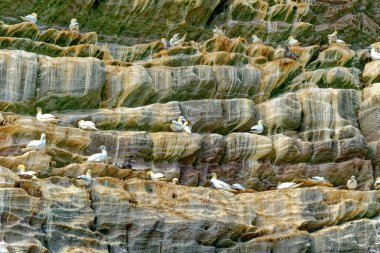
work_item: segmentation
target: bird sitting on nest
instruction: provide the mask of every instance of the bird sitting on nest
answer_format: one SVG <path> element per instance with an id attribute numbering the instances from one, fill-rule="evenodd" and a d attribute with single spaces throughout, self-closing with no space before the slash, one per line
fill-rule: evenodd
<path id="1" fill-rule="evenodd" d="M 373 45 L 375 44 L 371 44 L 369 47 L 371 50 L 371 57 L 372 61 L 375 61 L 380 60 L 380 53 L 376 52 L 376 51 Z"/>
<path id="2" fill-rule="evenodd" d="M 179 33 L 175 34 L 170 40 L 169 43 L 171 47 L 179 46 L 183 46 L 182 45 L 184 42 L 186 38 L 186 34 L 181 38 L 179 38 Z"/>
<path id="3" fill-rule="evenodd" d="M 257 134 L 262 134 L 264 132 L 264 128 L 265 124 L 263 120 L 259 120 L 257 125 L 254 125 L 252 128 L 251 126 L 250 133 Z"/>
<path id="4" fill-rule="evenodd" d="M 58 117 L 51 114 L 44 114 L 42 113 L 42 109 L 39 107 L 35 108 L 37 109 L 36 119 L 41 122 L 50 123 L 51 123 L 55 124 L 59 122 L 59 121 Z"/>
<path id="5" fill-rule="evenodd" d="M 40 139 L 41 140 L 33 140 L 29 142 L 26 146 L 28 148 L 39 150 L 41 150 L 45 147 L 46 143 L 46 134 L 44 133 L 42 133 Z"/>
<path id="6" fill-rule="evenodd" d="M 183 116 L 179 116 L 177 120 L 172 120 L 171 123 L 170 127 L 173 132 L 186 132 L 190 134 L 191 134 L 192 129 L 191 122 L 184 117 Z"/>
<path id="7" fill-rule="evenodd" d="M 288 182 L 283 183 L 279 182 L 276 188 L 276 189 L 280 190 L 287 189 L 293 189 L 297 188 L 302 185 L 302 183 Z"/>
<path id="8" fill-rule="evenodd" d="M 179 181 L 177 178 L 173 178 L 171 182 L 171 183 L 176 185 L 180 182 Z"/>
<path id="9" fill-rule="evenodd" d="M 98 131 L 98 129 L 96 127 L 95 123 L 94 123 L 91 121 L 79 120 L 78 124 L 79 128 L 83 130 L 94 131 Z"/>
<path id="10" fill-rule="evenodd" d="M 337 38 L 337 33 L 339 32 L 335 31 L 331 34 L 327 35 L 328 39 L 328 41 L 330 45 L 334 43 L 337 44 L 347 44 L 342 40 Z"/>
<path id="11" fill-rule="evenodd" d="M 216 173 L 212 173 L 211 176 L 212 177 L 210 181 L 211 187 L 217 189 L 221 190 L 225 190 L 227 191 L 232 189 L 230 185 L 222 181 L 217 179 L 217 175 Z"/>
<path id="12" fill-rule="evenodd" d="M 86 173 L 86 175 L 81 175 L 76 178 L 78 179 L 82 179 L 85 183 L 85 185 L 89 185 L 90 184 L 92 180 L 92 176 L 91 169 L 88 169 Z"/>
<path id="13" fill-rule="evenodd" d="M 154 181 L 160 180 L 161 181 L 165 181 L 167 180 L 164 175 L 165 174 L 159 173 L 153 173 L 152 171 L 148 171 L 147 174 L 148 179 Z"/>
<path id="14" fill-rule="evenodd" d="M 288 45 L 289 47 L 296 46 L 300 45 L 301 43 L 296 39 L 292 36 L 289 36 L 288 41 L 287 39 Z"/>
<path id="15" fill-rule="evenodd" d="M 35 175 L 38 173 L 34 171 L 26 171 L 25 165 L 21 164 L 19 166 L 18 164 L 17 171 L 19 176 L 23 178 L 29 178 L 27 179 L 32 178 L 37 179 L 37 177 Z"/>
<path id="16" fill-rule="evenodd" d="M 22 15 L 21 18 L 21 19 L 26 22 L 30 22 L 36 24 L 37 20 L 37 14 L 35 13 L 33 13 L 29 15 L 23 17 Z"/>
<path id="17" fill-rule="evenodd" d="M 350 190 L 354 190 L 356 189 L 358 185 L 354 175 L 352 175 L 350 180 L 347 181 L 347 188 Z"/>
<path id="18" fill-rule="evenodd" d="M 254 34 L 253 36 L 252 34 L 252 43 L 262 43 L 262 39 L 258 37 L 258 36 Z"/>
<path id="19" fill-rule="evenodd" d="M 380 177 L 377 177 L 374 183 L 374 187 L 376 190 L 380 190 Z"/>
<path id="20" fill-rule="evenodd" d="M 105 146 L 103 145 L 98 148 L 102 151 L 101 153 L 97 153 L 92 155 L 89 157 L 88 157 L 87 161 L 90 162 L 100 163 L 106 161 L 108 157 L 107 151 Z"/>

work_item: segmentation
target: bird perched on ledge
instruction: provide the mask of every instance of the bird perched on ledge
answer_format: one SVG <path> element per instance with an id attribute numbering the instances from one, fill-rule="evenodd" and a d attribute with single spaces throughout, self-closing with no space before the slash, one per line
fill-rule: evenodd
<path id="1" fill-rule="evenodd" d="M 107 151 L 105 146 L 103 145 L 98 148 L 103 152 L 94 154 L 89 157 L 88 157 L 87 161 L 89 162 L 93 162 L 98 163 L 106 161 L 108 157 Z"/>
<path id="2" fill-rule="evenodd" d="M 289 58 L 295 60 L 299 57 L 298 56 L 292 52 L 290 50 L 288 46 L 289 45 L 285 45 L 285 51 L 284 56 L 285 58 Z"/>
<path id="3" fill-rule="evenodd" d="M 22 15 L 21 18 L 21 19 L 26 22 L 30 22 L 36 24 L 37 20 L 37 14 L 35 13 L 33 13 L 29 15 L 23 17 Z"/>
<path id="4" fill-rule="evenodd" d="M 186 38 L 186 34 L 181 38 L 179 38 L 179 33 L 175 34 L 170 40 L 169 43 L 171 47 L 179 46 L 183 46 L 182 45 Z"/>
<path id="5" fill-rule="evenodd" d="M 37 109 L 36 119 L 41 122 L 50 123 L 58 123 L 59 121 L 58 117 L 51 114 L 44 114 L 42 113 L 42 109 L 39 107 L 35 108 Z"/>
<path id="6" fill-rule="evenodd" d="M 354 190 L 356 189 L 358 185 L 354 175 L 350 177 L 352 178 L 351 179 L 347 181 L 347 188 L 350 190 Z"/>
<path id="7" fill-rule="evenodd" d="M 218 189 L 221 190 L 227 190 L 227 191 L 232 189 L 230 185 L 222 181 L 217 179 L 217 175 L 216 173 L 212 173 L 211 175 L 212 177 L 210 181 L 212 188 Z"/>
<path id="8" fill-rule="evenodd" d="M 328 36 L 328 41 L 331 46 L 332 43 L 341 44 L 347 44 L 344 41 L 337 38 L 337 33 L 339 32 L 335 31 L 333 33 L 328 35 L 327 38 Z"/>
<path id="9" fill-rule="evenodd" d="M 302 185 L 302 183 L 297 183 L 299 184 L 292 182 L 287 182 L 283 183 L 279 182 L 276 188 L 276 189 L 280 190 L 285 189 L 294 189 Z"/>
<path id="10" fill-rule="evenodd" d="M 262 39 L 258 37 L 258 36 L 254 34 L 253 36 L 252 34 L 252 43 L 262 43 Z"/>
<path id="11" fill-rule="evenodd" d="M 44 148 L 46 144 L 46 134 L 44 133 L 42 133 L 40 139 L 41 140 L 34 140 L 29 142 L 26 147 L 29 148 L 33 149 L 40 150 Z"/>
<path id="12" fill-rule="evenodd" d="M 94 123 L 91 121 L 80 120 L 78 123 L 79 128 L 83 130 L 94 131 L 98 131 L 98 129 L 96 127 L 95 123 Z"/>
<path id="13" fill-rule="evenodd" d="M 299 45 L 301 44 L 298 40 L 291 36 L 290 35 L 287 41 L 288 41 L 288 46 L 292 47 L 293 46 Z"/>
<path id="14" fill-rule="evenodd" d="M 71 21 L 70 25 L 69 26 L 70 31 L 78 31 L 79 29 L 79 23 L 78 23 L 76 18 L 72 18 Z"/>
<path id="15" fill-rule="evenodd" d="M 19 176 L 25 178 L 36 178 L 36 176 L 34 176 L 38 173 L 34 171 L 26 171 L 25 165 L 22 164 L 18 165 L 17 170 Z"/>
<path id="16" fill-rule="evenodd" d="M 86 173 L 86 175 L 81 175 L 77 177 L 77 179 L 81 179 L 84 180 L 85 184 L 85 185 L 89 185 L 91 183 L 92 179 L 91 169 L 88 169 Z"/>
<path id="17" fill-rule="evenodd" d="M 149 180 L 157 181 L 158 180 L 166 180 L 165 176 L 161 173 L 153 173 L 152 171 L 148 171 L 147 174 Z"/>
<path id="18" fill-rule="evenodd" d="M 251 126 L 250 133 L 257 134 L 262 134 L 264 132 L 264 128 L 265 124 L 263 120 L 259 120 L 257 125 L 254 125 L 252 128 Z"/>
<path id="19" fill-rule="evenodd" d="M 374 61 L 380 60 L 380 53 L 376 52 L 376 51 L 374 47 L 372 43 L 369 47 L 371 50 L 371 59 Z"/>

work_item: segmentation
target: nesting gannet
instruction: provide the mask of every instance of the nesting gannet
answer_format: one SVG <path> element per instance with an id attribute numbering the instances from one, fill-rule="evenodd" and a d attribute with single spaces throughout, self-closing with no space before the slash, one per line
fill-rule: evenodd
<path id="1" fill-rule="evenodd" d="M 371 49 L 371 57 L 373 61 L 375 61 L 380 60 L 380 53 L 376 52 L 375 47 L 374 49 L 373 44 L 368 47 Z"/>
<path id="2" fill-rule="evenodd" d="M 94 123 L 91 121 L 80 120 L 78 123 L 79 128 L 83 130 L 94 131 L 98 131 L 98 129 L 96 127 L 95 123 Z"/>
<path id="3" fill-rule="evenodd" d="M 44 148 L 46 143 L 46 134 L 44 133 L 42 133 L 40 139 L 41 140 L 34 140 L 29 142 L 26 147 L 28 148 L 37 149 L 35 150 L 40 150 Z"/>
<path id="4" fill-rule="evenodd" d="M 31 171 L 26 171 L 25 165 L 21 164 L 19 166 L 18 164 L 17 171 L 19 176 L 24 177 L 33 178 L 37 178 L 34 176 L 38 173 L 37 172 Z"/>
<path id="5" fill-rule="evenodd" d="M 161 173 L 153 173 L 152 171 L 148 171 L 147 174 L 149 180 L 153 180 L 154 181 L 158 180 L 163 179 L 165 178 L 163 174 Z"/>
<path id="6" fill-rule="evenodd" d="M 237 183 L 233 184 L 232 184 L 231 188 L 236 190 L 240 190 L 241 191 L 246 189 L 241 185 Z"/>
<path id="7" fill-rule="evenodd" d="M 251 126 L 250 133 L 257 134 L 262 134 L 264 130 L 264 126 L 265 124 L 263 120 L 259 120 L 257 125 L 254 125 L 252 128 Z"/>
<path id="8" fill-rule="evenodd" d="M 290 50 L 288 46 L 289 45 L 285 45 L 285 50 L 284 57 L 289 58 L 295 60 L 299 57 L 298 56 L 292 52 Z"/>
<path id="9" fill-rule="evenodd" d="M 78 23 L 76 18 L 72 18 L 71 21 L 70 26 L 69 24 L 69 29 L 72 31 L 78 31 L 79 29 L 79 23 Z"/>
<path id="10" fill-rule="evenodd" d="M 86 173 L 86 175 L 81 175 L 77 177 L 77 179 L 81 179 L 85 181 L 85 185 L 89 185 L 91 183 L 92 179 L 91 169 L 88 169 Z"/>
<path id="11" fill-rule="evenodd" d="M 178 121 L 172 120 L 171 119 L 171 123 L 170 127 L 173 132 L 179 132 L 186 131 L 188 132 L 189 130 L 191 134 L 191 125 L 189 125 L 189 123 L 184 116 L 179 116 L 177 120 Z M 187 127 L 187 129 L 186 130 L 183 128 Z"/>
<path id="12" fill-rule="evenodd" d="M 298 184 L 293 182 L 289 182 L 281 183 L 279 182 L 276 188 L 276 189 L 280 190 L 285 189 L 293 189 L 299 187 L 301 184 L 302 186 L 302 183 L 298 183 Z"/>
<path id="13" fill-rule="evenodd" d="M 189 134 L 191 134 L 192 129 L 191 122 L 188 120 L 186 120 L 183 124 L 183 131 Z"/>
<path id="14" fill-rule="evenodd" d="M 170 39 L 169 43 L 171 47 L 177 46 L 181 46 L 184 41 L 185 41 L 186 35 L 186 34 L 181 38 L 179 38 L 179 34 L 178 33 L 176 34 Z"/>
<path id="15" fill-rule="evenodd" d="M 325 183 L 329 181 L 327 180 L 323 177 L 315 176 L 311 178 L 308 178 L 308 180 L 315 182 L 321 182 Z"/>
<path id="16" fill-rule="evenodd" d="M 335 31 L 333 33 L 328 35 L 327 37 L 328 37 L 329 44 L 335 43 L 340 44 L 347 44 L 344 41 L 337 38 L 337 33 L 339 32 Z"/>
<path id="17" fill-rule="evenodd" d="M 178 185 L 179 181 L 177 178 L 173 178 L 171 183 L 176 185 L 177 183 Z"/>
<path id="18" fill-rule="evenodd" d="M 102 152 L 101 153 L 97 153 L 92 155 L 89 157 L 88 157 L 87 161 L 90 162 L 103 162 L 107 160 L 108 156 L 106 148 L 104 145 L 100 146 L 99 149 L 101 149 Z"/>
<path id="19" fill-rule="evenodd" d="M 347 181 L 347 188 L 350 190 L 354 190 L 356 189 L 358 185 L 354 175 L 350 177 L 352 178 L 351 179 Z"/>
<path id="20" fill-rule="evenodd" d="M 253 36 L 252 34 L 252 43 L 262 43 L 262 39 L 258 37 L 258 36 L 254 34 Z"/>
<path id="21" fill-rule="evenodd" d="M 23 17 L 22 15 L 21 18 L 21 19 L 26 22 L 30 22 L 36 24 L 37 20 L 37 14 L 35 13 L 33 13 L 29 15 Z"/>
<path id="22" fill-rule="evenodd" d="M 216 37 L 222 36 L 225 36 L 225 34 L 224 30 L 219 28 L 216 26 L 215 25 L 215 29 L 213 31 L 213 35 L 214 39 Z"/>
<path id="23" fill-rule="evenodd" d="M 380 189 L 380 177 L 377 177 L 374 183 L 374 187 L 377 191 L 378 190 Z"/>
<path id="24" fill-rule="evenodd" d="M 291 46 L 289 47 L 299 45 L 301 44 L 298 40 L 291 36 L 290 35 L 287 41 L 288 42 L 288 46 Z"/>
<path id="25" fill-rule="evenodd" d="M 211 175 L 212 177 L 210 181 L 212 187 L 216 189 L 226 190 L 230 190 L 232 189 L 230 185 L 222 181 L 217 179 L 217 175 L 216 173 L 212 173 Z"/>
<path id="26" fill-rule="evenodd" d="M 58 117 L 55 116 L 51 114 L 42 114 L 42 111 L 40 107 L 36 107 L 37 111 L 36 119 L 41 122 L 52 123 L 56 123 L 58 121 Z"/>

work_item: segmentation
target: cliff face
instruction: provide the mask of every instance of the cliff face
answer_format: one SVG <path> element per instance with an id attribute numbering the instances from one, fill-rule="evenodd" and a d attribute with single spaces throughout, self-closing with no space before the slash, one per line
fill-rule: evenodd
<path id="1" fill-rule="evenodd" d="M 380 61 L 371 61 L 367 46 L 379 39 L 380 30 L 379 1 L 351 1 L 277 4 L 258 0 L 211 1 L 207 0 L 113 1 L 15 1 L 2 0 L 0 8 L 4 22 L 0 23 L 0 134 L 0 252 L 286 252 L 380 252 L 378 194 L 373 188 L 374 180 L 378 174 L 380 137 L 379 133 Z M 304 181 L 312 176 L 324 176 L 335 188 L 303 184 L 304 188 L 278 191 L 273 189 L 278 182 Z M 213 172 L 228 183 L 239 183 L 250 189 L 239 194 L 210 189 L 208 176 Z M 276 44 L 284 44 L 289 35 L 295 36 L 304 46 L 291 46 L 291 51 L 299 56 L 295 61 L 276 52 Z M 182 115 L 191 121 L 193 134 L 171 132 L 169 122 Z M 175 33 L 186 34 L 187 42 L 182 46 L 166 48 L 158 39 Z M 163 173 L 168 179 L 179 178 L 182 186 L 161 182 L 145 181 L 148 169 Z M 100 145 L 107 146 L 109 162 L 97 164 L 85 162 L 87 156 L 97 152 Z M 36 106 L 59 117 L 58 126 L 35 120 Z M 42 132 L 47 134 L 47 145 L 41 152 L 23 149 L 30 140 L 39 139 Z M 15 173 L 20 163 L 39 173 L 39 179 L 22 179 Z M 101 131 L 89 132 L 76 128 L 79 119 L 92 120 Z M 338 37 L 353 45 L 339 44 L 326 45 L 326 35 L 338 29 Z M 16 16 L 39 13 L 38 26 L 31 23 L 19 23 Z M 263 135 L 247 133 L 260 118 L 268 124 Z M 73 16 L 78 19 L 82 33 L 62 29 Z M 75 178 L 88 170 L 92 170 L 94 179 L 88 187 Z M 133 159 L 133 168 L 121 170 L 110 164 L 123 161 L 128 157 Z M 356 191 L 342 190 L 352 175 L 356 176 L 358 187 Z M 215 25 L 223 28 L 227 36 L 211 36 Z M 263 38 L 265 43 L 250 43 L 250 37 L 254 33 Z M 375 48 L 380 52 L 380 44 L 374 44 Z"/>

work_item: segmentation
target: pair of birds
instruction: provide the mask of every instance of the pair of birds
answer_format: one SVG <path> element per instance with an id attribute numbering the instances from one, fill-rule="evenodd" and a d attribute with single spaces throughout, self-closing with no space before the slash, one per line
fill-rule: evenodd
<path id="1" fill-rule="evenodd" d="M 40 107 L 36 107 L 37 111 L 36 119 L 41 122 L 47 123 L 56 124 L 59 122 L 59 118 L 57 116 L 50 114 L 44 114 L 43 115 L 42 110 Z M 98 131 L 95 124 L 91 121 L 80 120 L 78 123 L 79 128 L 83 130 L 92 131 Z"/>
<path id="2" fill-rule="evenodd" d="M 155 173 L 151 171 L 148 171 L 147 173 L 147 177 L 149 180 L 156 181 L 167 181 L 167 177 L 166 179 L 163 173 Z M 180 181 L 176 178 L 173 178 L 171 182 L 173 184 L 178 184 L 179 182 Z"/>
<path id="3" fill-rule="evenodd" d="M 337 44 L 346 44 L 343 40 L 339 39 L 338 39 L 337 35 L 338 33 L 339 32 L 335 31 L 331 34 L 327 35 L 328 39 L 328 41 L 330 45 L 334 43 Z"/>
<path id="4" fill-rule="evenodd" d="M 37 17 L 38 17 L 37 13 L 32 13 L 32 14 L 25 16 L 21 16 L 21 19 L 26 22 L 30 22 L 36 24 L 37 22 Z M 76 18 L 72 18 L 70 22 L 69 29 L 72 31 L 78 31 L 79 29 L 79 24 Z"/>
<path id="5" fill-rule="evenodd" d="M 166 48 L 178 46 L 181 46 L 184 42 L 186 38 L 186 34 L 181 38 L 179 37 L 179 33 L 175 34 L 174 34 L 172 38 L 169 40 L 169 44 L 165 38 L 161 38 L 161 42 L 163 43 L 165 49 Z"/>
<path id="6" fill-rule="evenodd" d="M 192 130 L 192 128 L 190 120 L 188 120 L 183 116 L 179 116 L 177 120 L 171 120 L 170 125 L 171 130 L 174 132 L 185 132 L 189 134 L 191 134 Z"/>

